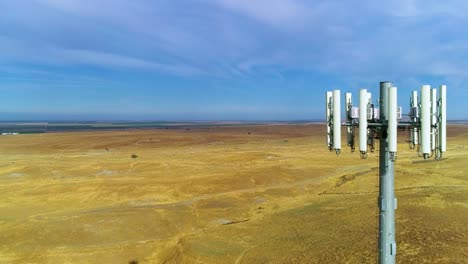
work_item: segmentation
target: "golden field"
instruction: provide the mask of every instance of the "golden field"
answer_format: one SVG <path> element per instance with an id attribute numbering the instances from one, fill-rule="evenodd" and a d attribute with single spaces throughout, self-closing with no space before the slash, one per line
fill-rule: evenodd
<path id="1" fill-rule="evenodd" d="M 0 263 L 153 263 L 375 263 L 377 259 L 378 213 L 378 150 L 365 161 L 344 147 L 340 157 L 328 151 L 325 145 L 324 125 L 295 125 L 219 126 L 186 129 L 102 131 L 35 134 L 0 137 Z M 450 125 L 448 132 L 448 151 L 441 161 L 424 161 L 405 144 L 406 133 L 401 134 L 395 175 L 398 206 L 396 213 L 397 263 L 468 263 L 468 125 Z"/>

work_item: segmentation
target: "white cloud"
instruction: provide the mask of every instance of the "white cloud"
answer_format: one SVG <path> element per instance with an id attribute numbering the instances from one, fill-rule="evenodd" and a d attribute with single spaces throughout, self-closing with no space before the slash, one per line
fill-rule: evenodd
<path id="1" fill-rule="evenodd" d="M 43 46 L 47 47 L 42 54 L 35 52 L 35 47 L 10 47 L 7 53 L 38 60 L 95 65 L 106 67 L 123 67 L 179 74 L 206 73 L 216 76 L 242 76 L 254 74 L 256 70 L 281 65 L 282 69 L 297 69 L 332 73 L 339 72 L 345 75 L 366 73 L 378 75 L 388 73 L 406 75 L 425 74 L 436 74 L 460 75 L 466 64 L 466 49 L 450 48 L 454 43 L 458 47 L 464 47 L 467 41 L 460 33 L 464 31 L 460 22 L 465 20 L 464 13 L 468 4 L 459 0 L 441 5 L 439 1 L 403 0 L 383 2 L 366 1 L 362 2 L 286 0 L 199 0 L 178 2 L 103 0 L 35 0 L 46 8 L 45 13 L 56 11 L 71 15 L 70 20 L 64 20 L 62 25 L 42 27 L 52 32 L 39 32 L 39 35 L 52 35 Z M 99 43 L 99 48 L 72 43 L 60 44 L 53 43 L 58 39 L 73 38 L 75 33 L 67 29 L 70 24 L 89 34 L 82 39 L 85 44 L 94 43 L 93 36 L 115 31 L 113 43 Z M 146 51 L 138 53 L 139 46 L 144 46 Z M 445 36 L 450 31 L 459 36 Z M 280 68 L 272 74 L 281 75 Z M 83 22 L 94 21 L 91 25 Z M 115 46 L 122 47 L 114 51 Z"/>
<path id="2" fill-rule="evenodd" d="M 299 22 L 307 18 L 311 11 L 308 6 L 304 5 L 297 1 L 291 0 L 257 0 L 253 1 L 245 0 L 217 0 L 216 2 L 223 7 L 246 15 L 264 23 L 276 26 L 284 25 L 284 23 L 290 23 Z"/>
<path id="3" fill-rule="evenodd" d="M 192 66 L 180 63 L 159 63 L 152 60 L 148 60 L 106 52 L 97 51 L 95 50 L 73 49 L 49 46 L 47 43 L 26 43 L 22 41 L 11 38 L 0 36 L 0 49 L 8 50 L 8 53 L 0 53 L 0 58 L 6 61 L 42 63 L 53 65 L 93 65 L 93 66 L 130 69 L 139 70 L 158 71 L 178 75 L 196 75 L 203 74 L 201 70 Z"/>
<path id="4" fill-rule="evenodd" d="M 53 56 L 64 63 L 77 64 L 92 65 L 104 67 L 123 68 L 146 70 L 153 70 L 178 75 L 197 75 L 203 73 L 198 69 L 187 65 L 179 64 L 164 64 L 132 57 L 109 53 L 87 50 L 57 49 L 52 52 Z"/>

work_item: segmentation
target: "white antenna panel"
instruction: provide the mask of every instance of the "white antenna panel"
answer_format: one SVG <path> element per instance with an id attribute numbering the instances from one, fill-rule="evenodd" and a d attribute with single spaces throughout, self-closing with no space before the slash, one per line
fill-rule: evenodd
<path id="1" fill-rule="evenodd" d="M 333 148 L 338 151 L 341 149 L 341 107 L 340 94 L 340 90 L 334 90 L 333 93 Z"/>
<path id="2" fill-rule="evenodd" d="M 351 119 L 352 101 L 352 94 L 350 93 L 345 93 L 345 105 L 346 121 L 350 120 Z M 351 129 L 351 127 L 347 127 L 347 132 L 350 133 Z"/>
<path id="3" fill-rule="evenodd" d="M 412 105 L 410 106 L 414 107 L 418 107 L 418 93 L 417 91 L 413 91 L 412 94 Z"/>
<path id="4" fill-rule="evenodd" d="M 439 133 L 440 139 L 440 143 L 441 151 L 444 152 L 446 151 L 446 100 L 446 85 L 441 85 L 440 88 L 440 116 L 440 129 Z"/>
<path id="5" fill-rule="evenodd" d="M 345 100 L 346 110 L 347 112 L 350 108 L 351 105 L 352 107 L 352 94 L 350 93 L 345 93 Z"/>
<path id="6" fill-rule="evenodd" d="M 367 125 L 368 127 L 367 120 L 367 115 L 368 97 L 368 93 L 366 89 L 362 89 L 360 90 L 359 111 L 359 150 L 362 152 L 367 152 Z"/>
<path id="7" fill-rule="evenodd" d="M 434 87 L 434 89 L 431 89 L 431 150 L 435 150 L 436 146 L 436 134 L 435 127 L 437 123 L 437 91 Z"/>
<path id="8" fill-rule="evenodd" d="M 373 118 L 378 120 L 379 118 L 380 120 L 380 110 L 379 108 L 375 108 L 374 106 L 373 117 Z"/>
<path id="9" fill-rule="evenodd" d="M 331 111 L 332 97 L 333 93 L 331 91 L 327 91 L 326 94 L 326 113 L 327 131 L 327 146 L 330 146 L 332 142 L 331 141 L 331 128 L 329 125 L 331 115 Z"/>
<path id="10" fill-rule="evenodd" d="M 356 119 L 360 118 L 359 117 L 359 107 L 352 107 L 351 110 L 351 118 Z"/>
<path id="11" fill-rule="evenodd" d="M 430 85 L 423 85 L 421 88 L 421 152 L 428 155 L 431 151 L 430 137 L 431 127 L 431 121 L 430 117 L 431 113 L 430 90 Z"/>
<path id="12" fill-rule="evenodd" d="M 392 153 L 396 153 L 397 151 L 397 88 L 395 87 L 390 87 L 388 90 L 388 144 L 389 152 Z"/>
<path id="13" fill-rule="evenodd" d="M 418 107 L 418 93 L 417 91 L 413 91 L 412 94 L 412 114 L 414 118 L 413 122 L 414 121 L 417 121 L 415 120 L 418 116 L 419 118 Z M 414 127 L 412 133 L 413 141 L 414 145 L 418 145 L 419 144 L 418 135 L 418 128 Z"/>
<path id="14" fill-rule="evenodd" d="M 366 101 L 366 108 L 367 116 L 367 120 L 372 120 L 373 118 L 373 109 Z"/>

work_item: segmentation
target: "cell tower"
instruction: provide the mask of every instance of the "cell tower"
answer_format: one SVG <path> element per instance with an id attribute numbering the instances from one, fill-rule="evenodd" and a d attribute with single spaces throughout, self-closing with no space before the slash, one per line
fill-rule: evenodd
<path id="1" fill-rule="evenodd" d="M 368 157 L 369 151 L 374 152 L 374 143 L 379 139 L 379 196 L 378 200 L 379 214 L 379 228 L 378 251 L 380 264 L 395 264 L 396 249 L 395 232 L 395 211 L 397 207 L 397 200 L 394 194 L 394 164 L 397 159 L 397 130 L 409 130 L 409 144 L 411 149 L 417 148 L 419 156 L 427 159 L 434 156 L 436 160 L 441 158 L 446 149 L 446 85 L 441 85 L 439 89 L 439 95 L 437 99 L 437 89 L 431 89 L 430 85 L 422 85 L 419 100 L 417 91 L 413 91 L 410 101 L 410 108 L 408 120 L 403 121 L 402 108 L 397 106 L 397 87 L 394 87 L 392 82 L 380 82 L 380 96 L 379 105 L 373 105 L 370 94 L 365 88 L 360 90 L 358 107 L 353 105 L 351 92 L 345 94 L 345 105 L 346 121 L 341 123 L 340 90 L 326 93 L 327 145 L 330 151 L 335 150 L 336 154 L 341 154 L 341 126 L 345 126 L 347 133 L 347 143 L 353 153 L 355 149 L 355 128 L 358 127 L 359 135 L 359 149 L 360 157 L 364 159 Z"/>

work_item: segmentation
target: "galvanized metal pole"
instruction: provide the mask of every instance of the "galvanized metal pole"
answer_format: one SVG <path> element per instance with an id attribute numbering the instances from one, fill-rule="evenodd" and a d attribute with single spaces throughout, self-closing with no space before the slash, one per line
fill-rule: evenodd
<path id="1" fill-rule="evenodd" d="M 395 234 L 395 219 L 396 199 L 394 193 L 394 161 L 390 159 L 388 147 L 388 138 L 387 134 L 388 122 L 388 88 L 392 86 L 392 82 L 380 82 L 380 122 L 382 123 L 380 137 L 379 178 L 379 239 L 378 243 L 379 251 L 379 264 L 394 264 L 395 262 L 396 249 Z"/>

